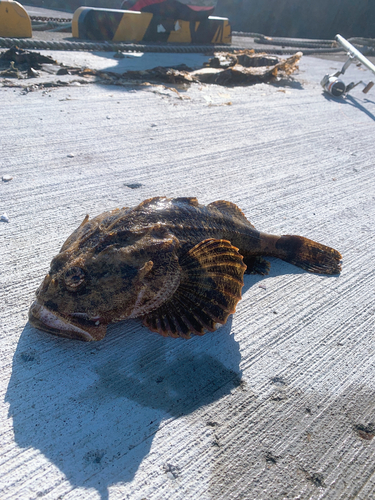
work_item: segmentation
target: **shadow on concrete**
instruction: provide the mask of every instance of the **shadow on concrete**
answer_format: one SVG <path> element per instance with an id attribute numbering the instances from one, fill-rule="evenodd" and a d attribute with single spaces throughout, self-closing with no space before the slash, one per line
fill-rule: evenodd
<path id="1" fill-rule="evenodd" d="M 373 114 L 361 104 L 360 103 L 359 101 L 350 95 L 347 95 L 345 101 L 346 103 L 351 105 L 358 109 L 364 113 L 370 118 L 375 121 L 375 115 Z"/>
<path id="2" fill-rule="evenodd" d="M 347 97 L 343 98 L 342 97 L 338 98 L 331 96 L 325 92 L 322 95 L 326 100 L 335 102 L 339 104 L 344 104 L 352 106 L 356 108 L 367 115 L 368 117 L 374 121 L 375 121 L 375 115 L 372 113 L 355 98 L 354 97 L 350 95 L 346 95 L 346 96 Z M 363 101 L 370 104 L 374 104 L 374 102 L 367 99 Z"/>
<path id="3" fill-rule="evenodd" d="M 283 78 L 279 80 L 274 82 L 269 82 L 269 84 L 276 88 L 278 88 L 282 89 L 286 87 L 287 87 L 299 90 L 304 90 L 304 88 L 302 84 L 296 80 L 292 78 L 289 79 Z"/>
<path id="4" fill-rule="evenodd" d="M 104 500 L 108 498 L 108 487 L 114 483 L 131 481 L 152 445 L 153 438 L 163 421 L 180 418 L 216 401 L 241 384 L 240 355 L 239 345 L 231 334 L 232 316 L 227 323 L 216 332 L 189 340 L 164 338 L 150 332 L 135 320 L 129 320 L 109 327 L 107 337 L 99 343 L 86 343 L 50 336 L 33 328 L 27 323 L 21 335 L 13 360 L 12 375 L 7 389 L 6 400 L 10 405 L 9 414 L 13 419 L 15 441 L 20 448 L 36 448 L 55 466 L 59 469 L 73 487 L 95 488 Z M 270 259 L 272 263 L 270 277 L 281 274 L 299 274 L 305 271 L 276 259 Z M 254 285 L 267 277 L 256 275 L 246 275 L 243 295 Z M 38 491 L 35 496 L 44 496 L 48 491 Z"/>
<path id="5" fill-rule="evenodd" d="M 230 333 L 231 320 L 217 332 L 187 341 L 180 339 L 166 339 L 153 334 L 134 321 L 124 322 L 109 328 L 108 336 L 98 346 L 46 336 L 33 328 L 27 323 L 21 335 L 13 360 L 12 375 L 7 389 L 6 400 L 10 404 L 9 414 L 13 419 L 15 441 L 19 447 L 37 449 L 62 472 L 73 487 L 95 488 L 103 500 L 108 498 L 108 487 L 114 483 L 131 481 L 145 456 L 149 453 L 154 436 L 163 420 L 179 418 L 215 401 L 238 386 L 241 381 L 239 346 Z M 47 491 L 39 491 L 35 496 L 43 496 Z"/>

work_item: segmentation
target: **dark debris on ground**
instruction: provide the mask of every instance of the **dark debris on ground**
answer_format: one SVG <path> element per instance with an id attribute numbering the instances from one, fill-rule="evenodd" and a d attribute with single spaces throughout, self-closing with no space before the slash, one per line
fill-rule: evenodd
<path id="1" fill-rule="evenodd" d="M 216 52 L 202 68 L 194 70 L 183 64 L 172 67 L 156 67 L 148 70 L 136 71 L 128 71 L 121 74 L 114 72 L 87 68 L 66 66 L 49 57 L 34 51 L 23 50 L 15 46 L 0 54 L 0 77 L 3 77 L 2 86 L 26 86 L 10 81 L 13 79 L 22 80 L 41 77 L 45 74 L 58 76 L 65 75 L 79 76 L 83 79 L 80 83 L 89 83 L 93 82 L 106 84 L 123 85 L 146 83 L 190 84 L 194 82 L 198 83 L 215 84 L 228 86 L 243 85 L 265 82 L 272 82 L 279 78 L 289 78 L 298 68 L 298 64 L 303 52 L 298 52 L 285 60 L 277 56 L 256 53 L 252 50 L 239 50 L 235 52 Z M 40 83 L 30 85 L 34 89 L 43 87 L 66 86 L 72 83 L 71 81 L 57 81 L 46 84 Z"/>

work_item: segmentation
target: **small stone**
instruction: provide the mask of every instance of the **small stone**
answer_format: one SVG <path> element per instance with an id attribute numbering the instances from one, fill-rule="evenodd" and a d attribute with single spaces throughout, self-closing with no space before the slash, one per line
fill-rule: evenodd
<path id="1" fill-rule="evenodd" d="M 3 175 L 2 177 L 2 181 L 4 182 L 8 182 L 12 180 L 13 178 L 12 176 L 8 175 Z"/>
<path id="2" fill-rule="evenodd" d="M 360 438 L 364 439 L 369 441 L 373 439 L 375 435 L 375 426 L 372 422 L 370 424 L 366 426 L 361 424 L 355 426 L 355 430 L 356 430 Z"/>
<path id="3" fill-rule="evenodd" d="M 210 427 L 215 427 L 219 425 L 216 421 L 208 421 L 207 420 L 206 425 Z"/>
<path id="4" fill-rule="evenodd" d="M 167 477 L 172 480 L 176 479 L 179 475 L 179 467 L 168 463 L 167 462 L 164 466 L 164 470 L 166 474 Z"/>
<path id="5" fill-rule="evenodd" d="M 108 114 L 106 117 L 107 119 L 111 119 L 111 118 Z"/>
<path id="6" fill-rule="evenodd" d="M 72 158 L 75 156 L 73 153 L 69 153 L 67 156 L 67 157 Z"/>
<path id="7" fill-rule="evenodd" d="M 0 221 L 7 222 L 8 224 L 9 220 L 9 219 L 6 213 L 4 212 L 0 217 Z"/>

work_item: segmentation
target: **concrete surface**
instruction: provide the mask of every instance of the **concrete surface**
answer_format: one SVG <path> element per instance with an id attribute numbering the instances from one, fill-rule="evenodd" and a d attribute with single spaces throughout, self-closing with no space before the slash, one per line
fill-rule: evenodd
<path id="1" fill-rule="evenodd" d="M 42 17 L 58 18 L 65 19 L 72 19 L 74 12 L 68 12 L 60 10 L 48 9 L 41 7 L 30 5 L 25 4 L 21 2 L 27 12 L 28 12 L 29 16 Z"/>
<path id="2" fill-rule="evenodd" d="M 0 175 L 13 175 L 11 182 L 0 182 L 0 213 L 7 212 L 9 223 L 0 222 L 0 242 L 1 424 L 0 490 L 2 499 L 218 500 L 321 499 L 370 499 L 375 497 L 375 460 L 374 294 L 375 210 L 374 141 L 375 93 L 362 94 L 358 87 L 346 100 L 333 100 L 321 94 L 320 77 L 338 68 L 336 62 L 303 57 L 294 82 L 238 88 L 195 85 L 178 93 L 161 86 L 126 88 L 90 85 L 31 92 L 0 87 L 1 131 Z M 111 326 L 105 339 L 95 345 L 55 338 L 30 327 L 26 317 L 34 293 L 63 242 L 88 213 L 92 216 L 118 206 L 131 206 L 154 195 L 195 196 L 204 204 L 221 198 L 237 203 L 257 228 L 273 233 L 300 234 L 337 248 L 343 255 L 343 273 L 338 277 L 314 276 L 273 258 L 269 277 L 247 276 L 238 310 L 219 331 L 185 341 L 158 337 L 133 320 Z M 345 79 L 370 79 L 369 71 L 353 66 Z M 139 190 L 125 187 L 131 183 L 141 183 Z"/>

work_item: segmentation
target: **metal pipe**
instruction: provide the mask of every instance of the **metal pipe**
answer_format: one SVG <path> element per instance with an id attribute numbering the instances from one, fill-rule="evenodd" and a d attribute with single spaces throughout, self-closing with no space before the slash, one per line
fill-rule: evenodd
<path id="1" fill-rule="evenodd" d="M 364 65 L 371 71 L 375 74 L 375 65 L 370 62 L 365 56 L 350 43 L 344 38 L 341 35 L 337 34 L 335 38 L 342 46 L 344 48 L 348 51 L 350 57 L 356 58 L 358 60 Z M 341 70 L 341 74 L 345 72 Z"/>

